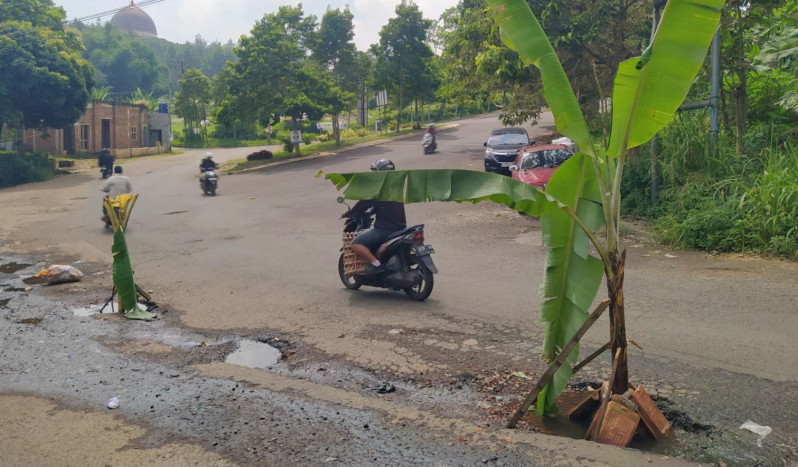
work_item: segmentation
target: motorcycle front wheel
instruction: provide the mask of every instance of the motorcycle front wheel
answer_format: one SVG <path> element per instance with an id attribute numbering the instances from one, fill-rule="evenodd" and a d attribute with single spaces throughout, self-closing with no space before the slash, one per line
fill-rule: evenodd
<path id="1" fill-rule="evenodd" d="M 411 266 L 411 270 L 418 270 L 421 274 L 422 278 L 420 282 L 411 287 L 403 289 L 407 296 L 413 300 L 418 301 L 423 301 L 427 299 L 432 292 L 434 283 L 433 277 L 433 273 L 428 269 L 422 265 L 416 263 Z"/>
<path id="2" fill-rule="evenodd" d="M 339 275 L 341 280 L 347 289 L 352 290 L 358 290 L 362 285 L 355 275 L 347 277 L 344 271 L 344 258 L 343 253 L 339 259 L 338 267 Z"/>

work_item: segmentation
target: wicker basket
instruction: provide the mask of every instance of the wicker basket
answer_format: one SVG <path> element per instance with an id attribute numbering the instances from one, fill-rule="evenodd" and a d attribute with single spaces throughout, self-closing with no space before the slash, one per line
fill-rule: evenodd
<path id="1" fill-rule="evenodd" d="M 351 247 L 352 242 L 359 232 L 348 232 L 343 234 L 342 238 L 343 244 L 344 272 L 347 277 L 351 276 L 363 270 L 367 267 L 367 263 L 361 260 L 356 256 Z"/>

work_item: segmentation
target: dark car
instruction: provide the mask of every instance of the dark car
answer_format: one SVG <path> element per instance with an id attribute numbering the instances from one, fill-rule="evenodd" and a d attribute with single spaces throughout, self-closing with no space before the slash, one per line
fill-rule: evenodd
<path id="1" fill-rule="evenodd" d="M 518 150 L 516 159 L 514 163 L 509 169 L 512 173 L 512 178 L 540 188 L 545 190 L 547 184 L 557 168 L 574 154 L 565 145 L 544 144 L 536 145 L 527 146 Z"/>
<path id="2" fill-rule="evenodd" d="M 525 129 L 518 127 L 503 127 L 492 131 L 488 140 L 484 145 L 486 149 L 484 159 L 485 171 L 497 173 L 510 176 L 509 166 L 513 164 L 515 160 L 517 150 L 534 142 L 530 142 L 528 135 Z"/>

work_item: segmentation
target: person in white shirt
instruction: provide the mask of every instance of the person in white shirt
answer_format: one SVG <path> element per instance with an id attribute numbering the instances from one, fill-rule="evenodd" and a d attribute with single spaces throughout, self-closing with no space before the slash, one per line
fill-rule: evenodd
<path id="1" fill-rule="evenodd" d="M 114 169 L 114 175 L 108 178 L 100 188 L 100 190 L 106 193 L 108 197 L 114 198 L 121 194 L 132 193 L 132 186 L 130 180 L 127 176 L 122 175 L 123 170 L 121 166 L 116 166 Z M 107 216 L 104 204 L 102 210 L 103 215 L 101 220 L 105 221 Z"/>

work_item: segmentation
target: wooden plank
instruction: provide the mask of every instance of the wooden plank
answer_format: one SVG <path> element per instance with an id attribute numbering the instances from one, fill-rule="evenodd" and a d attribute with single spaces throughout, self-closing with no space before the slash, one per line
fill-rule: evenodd
<path id="1" fill-rule="evenodd" d="M 608 444 L 620 447 L 626 447 L 631 441 L 633 437 L 640 420 L 640 416 L 636 413 L 623 405 L 611 400 L 607 406 L 606 413 L 600 429 L 597 441 L 603 444 Z"/>
<path id="2" fill-rule="evenodd" d="M 636 389 L 631 393 L 630 397 L 633 402 L 638 405 L 638 412 L 645 425 L 654 436 L 659 439 L 667 437 L 672 433 L 672 428 L 669 422 L 655 404 L 649 395 L 645 390 L 642 385 L 638 385 Z"/>

